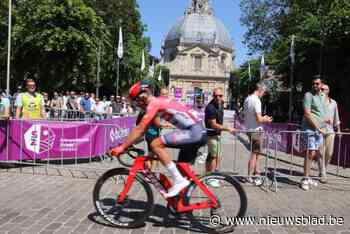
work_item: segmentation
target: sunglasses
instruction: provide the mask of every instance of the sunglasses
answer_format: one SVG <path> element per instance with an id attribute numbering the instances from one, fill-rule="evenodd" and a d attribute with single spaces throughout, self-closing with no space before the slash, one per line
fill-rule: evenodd
<path id="1" fill-rule="evenodd" d="M 220 97 L 220 98 L 224 96 L 222 95 L 214 95 L 214 97 Z"/>
<path id="2" fill-rule="evenodd" d="M 321 88 L 322 91 L 329 91 L 329 89 L 327 89 Z"/>
<path id="3" fill-rule="evenodd" d="M 313 85 L 320 85 L 322 83 L 314 82 Z"/>

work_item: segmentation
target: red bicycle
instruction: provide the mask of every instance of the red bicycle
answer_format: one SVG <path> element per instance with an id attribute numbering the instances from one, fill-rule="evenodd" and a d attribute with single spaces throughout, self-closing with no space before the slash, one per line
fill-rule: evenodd
<path id="1" fill-rule="evenodd" d="M 171 187 L 171 183 L 165 175 L 160 173 L 159 178 L 147 168 L 146 162 L 150 160 L 157 160 L 157 158 L 144 156 L 144 151 L 136 148 L 130 148 L 123 157 L 127 156 L 133 159 L 133 164 L 130 169 L 124 168 L 118 168 L 112 169 L 106 172 L 97 180 L 93 193 L 93 202 L 98 213 L 108 222 L 112 225 L 121 228 L 133 228 L 141 226 L 153 212 L 154 204 L 154 198 L 150 183 L 154 185 L 155 189 L 162 194 Z M 247 197 L 243 188 L 236 179 L 228 175 L 216 172 L 214 173 L 197 177 L 188 163 L 177 163 L 176 165 L 181 173 L 191 181 L 190 185 L 181 191 L 177 197 L 167 198 L 167 207 L 171 213 L 178 214 L 186 214 L 192 224 L 204 231 L 208 232 L 223 233 L 234 231 L 234 225 L 226 221 L 226 217 L 243 217 L 247 209 Z M 211 180 L 217 180 L 221 186 L 217 188 L 209 187 L 205 185 Z M 214 224 L 212 219 L 214 215 L 216 219 Z M 216 218 L 220 217 L 219 223 Z"/>

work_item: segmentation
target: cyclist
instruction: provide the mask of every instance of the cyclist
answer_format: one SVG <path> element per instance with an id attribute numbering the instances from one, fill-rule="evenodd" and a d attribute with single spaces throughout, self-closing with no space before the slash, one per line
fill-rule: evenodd
<path id="1" fill-rule="evenodd" d="M 169 172 L 173 181 L 173 185 L 164 196 L 166 198 L 175 196 L 183 189 L 189 185 L 189 181 L 183 177 L 172 160 L 169 152 L 165 149 L 166 147 L 179 148 L 180 150 L 178 162 L 194 162 L 198 149 L 205 144 L 207 139 L 206 132 L 199 117 L 197 112 L 167 97 L 154 97 L 149 83 L 145 81 L 140 81 L 133 85 L 129 91 L 129 98 L 134 101 L 141 108 L 145 110 L 145 114 L 138 125 L 132 130 L 127 139 L 123 144 L 111 150 L 111 154 L 117 156 L 123 152 L 142 136 L 153 122 L 154 118 L 158 115 L 163 119 L 169 122 L 179 130 L 177 130 L 164 134 L 152 141 L 151 146 L 152 150 L 159 158 L 161 162 Z"/>

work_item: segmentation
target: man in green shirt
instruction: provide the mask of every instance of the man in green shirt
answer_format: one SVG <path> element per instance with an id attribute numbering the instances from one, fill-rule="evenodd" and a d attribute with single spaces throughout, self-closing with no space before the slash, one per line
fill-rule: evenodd
<path id="1" fill-rule="evenodd" d="M 313 87 L 311 92 L 305 93 L 303 107 L 304 105 L 304 114 L 302 124 L 302 128 L 306 133 L 305 135 L 307 143 L 307 154 L 304 163 L 304 177 L 301 181 L 301 188 L 305 190 L 309 190 L 310 185 L 317 183 L 309 178 L 310 172 L 310 162 L 318 157 L 321 157 L 320 151 L 320 147 L 323 142 L 323 135 L 325 134 L 326 122 L 327 124 L 326 115 L 326 102 L 325 95 L 321 92 L 322 84 L 322 80 L 318 77 L 313 78 Z M 320 158 L 317 161 L 319 162 L 320 172 L 322 171 L 322 162 Z"/>

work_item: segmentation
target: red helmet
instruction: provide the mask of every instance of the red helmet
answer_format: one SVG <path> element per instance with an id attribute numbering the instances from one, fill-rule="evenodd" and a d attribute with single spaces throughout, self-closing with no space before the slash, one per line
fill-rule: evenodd
<path id="1" fill-rule="evenodd" d="M 136 83 L 129 89 L 129 97 L 131 100 L 135 100 L 141 93 L 145 92 L 145 91 L 150 89 L 150 85 L 149 82 L 145 81 L 140 81 Z"/>

